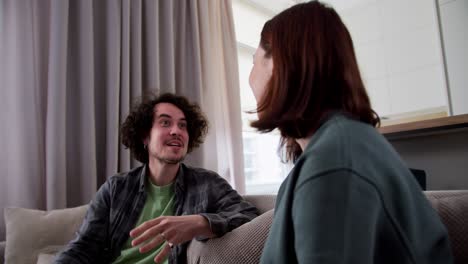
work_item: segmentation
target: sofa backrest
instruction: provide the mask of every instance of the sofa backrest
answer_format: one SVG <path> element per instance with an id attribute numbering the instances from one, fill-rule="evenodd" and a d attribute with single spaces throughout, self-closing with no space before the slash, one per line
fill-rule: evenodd
<path id="1" fill-rule="evenodd" d="M 262 250 L 273 219 L 273 210 L 276 198 L 276 195 L 249 195 L 243 197 L 247 200 L 258 207 L 262 215 L 249 222 L 220 238 L 212 239 L 205 243 L 193 240 L 190 245 L 187 254 L 189 264 L 213 264 L 258 263 L 260 259 Z M 426 196 L 439 215 L 442 221 L 445 225 L 448 231 L 454 257 L 454 264 L 468 264 L 468 190 L 461 191 L 425 191 Z"/>
<path id="2" fill-rule="evenodd" d="M 464 264 L 468 263 L 468 190 L 464 190 L 460 191 L 426 191 L 425 193 L 432 206 L 436 209 L 442 221 L 445 225 L 448 231 L 452 249 L 454 256 L 454 264 Z"/>
<path id="3" fill-rule="evenodd" d="M 245 200 L 251 203 L 259 209 L 260 214 L 262 214 L 266 212 L 275 207 L 276 197 L 276 195 L 245 195 L 243 196 Z"/>
<path id="4" fill-rule="evenodd" d="M 213 239 L 206 242 L 192 241 L 187 253 L 188 263 L 218 263 L 222 264 L 235 263 L 258 263 L 273 217 L 273 209 L 275 205 L 276 195 L 247 195 L 243 197 L 256 206 L 262 215 L 257 218 L 220 238 Z M 448 231 L 454 256 L 455 264 L 464 264 L 468 263 L 468 190 L 461 191 L 426 191 L 425 193 L 431 204 L 438 213 L 442 221 L 446 226 Z M 65 225 L 74 225 L 76 230 L 84 214 L 86 207 L 67 209 L 72 211 L 77 217 L 66 220 L 71 213 L 66 213 L 59 223 Z M 57 222 L 50 216 L 58 214 L 55 212 L 45 212 L 38 215 L 45 215 L 49 216 L 43 219 L 45 227 L 53 227 L 47 230 L 57 230 Z M 41 235 L 33 241 L 41 241 L 41 247 L 48 245 L 57 245 L 57 241 L 46 241 L 45 237 Z M 31 240 L 31 233 L 24 223 L 16 228 L 24 227 L 28 234 L 23 234 Z M 24 217 L 37 223 L 37 217 L 32 217 L 29 215 Z M 11 242 L 10 248 L 16 248 L 17 244 L 13 246 L 15 239 L 6 243 Z M 7 225 L 7 233 L 16 230 Z M 23 209 L 17 209 L 21 212 L 28 212 L 31 210 Z M 32 250 L 28 250 L 31 252 L 40 253 L 40 251 Z M 14 222 L 20 224 L 22 221 Z"/>

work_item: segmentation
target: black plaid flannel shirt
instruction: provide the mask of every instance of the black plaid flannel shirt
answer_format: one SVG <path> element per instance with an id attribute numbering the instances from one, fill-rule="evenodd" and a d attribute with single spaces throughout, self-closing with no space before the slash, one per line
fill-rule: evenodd
<path id="1" fill-rule="evenodd" d="M 128 240 L 130 230 L 134 228 L 146 201 L 145 181 L 146 177 L 146 165 L 134 169 L 127 173 L 120 174 L 112 177 L 103 184 L 90 204 L 84 220 L 76 236 L 58 256 L 54 263 L 110 263 L 118 257 L 124 244 Z M 181 164 L 180 168 L 175 181 L 175 215 L 201 214 L 208 219 L 213 233 L 219 237 L 258 216 L 258 210 L 244 199 L 222 178 L 214 172 L 198 168 L 194 168 Z M 186 256 L 187 242 L 173 248 L 169 257 L 169 264 L 175 264 L 186 263 Z"/>

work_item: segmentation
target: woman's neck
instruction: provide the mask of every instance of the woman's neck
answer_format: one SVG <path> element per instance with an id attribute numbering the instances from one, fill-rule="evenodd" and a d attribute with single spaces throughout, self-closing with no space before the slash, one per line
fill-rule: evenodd
<path id="1" fill-rule="evenodd" d="M 304 138 L 296 139 L 296 141 L 300 146 L 303 152 L 304 152 L 305 149 L 310 141 L 311 137 L 311 136 Z"/>

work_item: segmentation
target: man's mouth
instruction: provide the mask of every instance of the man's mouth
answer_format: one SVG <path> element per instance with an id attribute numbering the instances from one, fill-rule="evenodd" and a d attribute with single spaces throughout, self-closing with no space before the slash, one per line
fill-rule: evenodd
<path id="1" fill-rule="evenodd" d="M 166 145 L 174 147 L 183 147 L 183 143 L 177 140 L 173 140 L 175 141 L 170 141 L 167 143 L 166 144 Z"/>

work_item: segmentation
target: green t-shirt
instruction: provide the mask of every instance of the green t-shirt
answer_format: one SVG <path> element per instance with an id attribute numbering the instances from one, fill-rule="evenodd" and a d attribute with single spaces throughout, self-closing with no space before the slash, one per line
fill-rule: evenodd
<path id="1" fill-rule="evenodd" d="M 169 216 L 174 214 L 174 196 L 175 196 L 173 183 L 165 186 L 155 186 L 148 178 L 146 186 L 147 198 L 143 209 L 136 225 L 134 226 L 138 226 L 144 222 L 161 216 Z M 113 263 L 114 264 L 130 263 L 137 264 L 154 263 L 154 258 L 160 251 L 165 244 L 165 242 L 153 250 L 143 254 L 139 252 L 139 246 L 135 247 L 131 247 L 132 238 L 129 238 L 122 249 L 121 254 Z M 163 263 L 166 264 L 168 263 L 167 257 Z"/>

